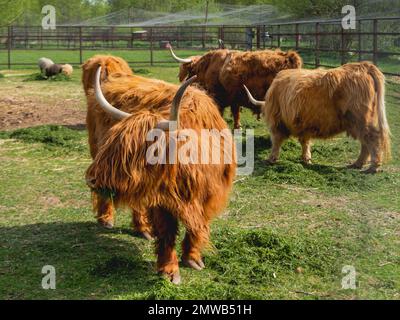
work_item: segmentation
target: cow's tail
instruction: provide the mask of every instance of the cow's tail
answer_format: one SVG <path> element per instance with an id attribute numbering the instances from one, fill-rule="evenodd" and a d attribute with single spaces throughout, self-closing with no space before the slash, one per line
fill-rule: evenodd
<path id="1" fill-rule="evenodd" d="M 385 102 L 385 78 L 383 74 L 376 66 L 371 64 L 368 73 L 372 78 L 374 82 L 375 89 L 377 101 L 378 121 L 378 125 L 380 133 L 381 141 L 381 146 L 383 154 L 385 160 L 389 160 L 391 157 L 391 135 L 389 125 L 387 120 Z"/>

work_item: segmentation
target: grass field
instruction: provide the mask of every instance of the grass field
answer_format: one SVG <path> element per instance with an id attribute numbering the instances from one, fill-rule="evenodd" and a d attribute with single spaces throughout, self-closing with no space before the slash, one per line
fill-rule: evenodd
<path id="1" fill-rule="evenodd" d="M 86 131 L 78 127 L 48 125 L 0 132 L 0 299 L 367 299 L 400 299 L 400 80 L 392 78 L 387 81 L 387 109 L 393 135 L 393 160 L 384 167 L 384 172 L 374 175 L 365 175 L 356 170 L 350 170 L 343 168 L 358 156 L 359 144 L 344 136 L 323 142 L 317 140 L 313 148 L 314 165 L 303 165 L 300 161 L 300 145 L 293 139 L 284 144 L 281 161 L 276 166 L 269 166 L 263 162 L 270 150 L 269 136 L 264 124 L 258 121 L 248 112 L 243 112 L 243 127 L 255 129 L 255 170 L 252 175 L 237 178 L 228 208 L 212 225 L 212 247 L 205 254 L 206 269 L 199 272 L 181 266 L 182 284 L 176 287 L 155 274 L 155 260 L 152 243 L 134 236 L 130 228 L 130 214 L 122 209 L 117 214 L 116 229 L 104 230 L 96 224 L 90 203 L 90 195 L 84 180 L 84 173 L 90 162 Z M 23 81 L 31 71 L 21 71 L 13 76 L 8 75 L 0 80 L 0 100 L 15 92 L 36 104 L 74 99 L 76 111 L 85 112 L 84 96 L 79 81 L 79 70 L 69 82 L 45 81 Z M 143 75 L 176 82 L 177 67 L 147 67 L 140 70 Z M 43 290 L 41 286 L 43 265 L 54 265 L 57 273 L 57 290 Z M 341 289 L 342 269 L 347 264 L 355 267 L 357 289 Z M 228 111 L 225 118 L 232 124 Z"/>
<path id="2" fill-rule="evenodd" d="M 32 64 L 32 66 L 16 65 L 12 69 L 36 68 L 37 60 L 42 57 L 51 57 L 57 63 L 69 63 L 79 65 L 80 61 L 79 51 L 53 50 L 13 50 L 11 54 L 11 63 L 16 64 Z M 132 63 L 133 67 L 138 66 L 149 65 L 151 60 L 150 50 L 110 50 L 104 50 L 100 51 L 92 50 L 84 50 L 82 56 L 84 61 L 95 54 L 104 53 L 117 55 Z M 400 74 L 400 56 L 393 55 L 385 57 L 379 57 L 378 64 L 382 71 L 394 74 Z M 165 50 L 154 50 L 153 57 L 154 64 L 163 67 L 165 66 L 170 67 L 174 65 L 174 61 L 171 57 L 169 51 Z M 320 65 L 339 66 L 341 63 L 341 57 L 339 53 L 325 52 L 320 52 Z M 315 64 L 315 56 L 314 51 L 304 50 L 299 51 L 305 63 Z M 185 50 L 175 49 L 176 53 L 181 57 L 188 57 L 194 55 L 202 55 L 205 51 L 198 50 Z M 8 59 L 6 50 L 0 50 L 0 69 L 5 69 Z M 358 54 L 351 56 L 347 56 L 347 62 L 358 62 Z M 369 54 L 363 54 L 362 60 L 372 61 L 373 57 Z M 281 50 L 288 50 L 287 47 Z"/>

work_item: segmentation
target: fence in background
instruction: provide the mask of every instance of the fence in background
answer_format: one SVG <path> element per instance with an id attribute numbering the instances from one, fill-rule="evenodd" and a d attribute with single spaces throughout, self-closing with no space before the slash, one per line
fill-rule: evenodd
<path id="1" fill-rule="evenodd" d="M 306 21 L 250 26 L 172 26 L 135 28 L 128 26 L 58 26 L 56 30 L 44 30 L 40 27 L 18 26 L 0 27 L 0 67 L 11 69 L 15 67 L 35 66 L 38 58 L 45 54 L 59 63 L 80 64 L 90 56 L 100 51 L 120 55 L 134 65 L 152 65 L 174 63 L 165 48 L 169 41 L 180 54 L 196 54 L 218 47 L 218 39 L 222 39 L 227 48 L 245 50 L 272 48 L 291 49 L 297 50 L 302 56 L 306 64 L 316 67 L 322 66 L 331 67 L 352 61 L 371 60 L 387 74 L 400 75 L 400 17 L 392 18 L 359 19 L 355 30 L 342 30 L 341 20 Z"/>

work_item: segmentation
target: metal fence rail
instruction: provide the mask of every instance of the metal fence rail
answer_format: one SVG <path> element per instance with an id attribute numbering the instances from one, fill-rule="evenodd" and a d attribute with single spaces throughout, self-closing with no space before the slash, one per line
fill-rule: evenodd
<path id="1" fill-rule="evenodd" d="M 355 30 L 343 30 L 340 20 L 308 21 L 290 22 L 248 26 L 159 26 L 142 28 L 126 26 L 59 26 L 54 30 L 45 30 L 37 26 L 16 26 L 0 27 L 0 66 L 9 68 L 36 65 L 37 59 L 44 54 L 50 57 L 57 54 L 59 63 L 82 64 L 85 59 L 99 50 L 122 55 L 129 55 L 128 62 L 133 65 L 174 63 L 165 51 L 166 42 L 171 42 L 176 49 L 184 54 L 207 51 L 218 47 L 218 39 L 224 40 L 225 46 L 232 49 L 251 50 L 271 48 L 292 49 L 297 50 L 303 57 L 305 64 L 317 67 L 322 66 L 333 67 L 348 62 L 366 60 L 371 60 L 387 74 L 400 76 L 400 16 L 391 18 L 359 19 Z"/>

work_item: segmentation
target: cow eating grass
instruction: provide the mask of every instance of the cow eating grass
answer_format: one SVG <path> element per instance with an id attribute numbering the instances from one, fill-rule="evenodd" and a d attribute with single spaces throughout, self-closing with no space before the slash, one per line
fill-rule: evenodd
<path id="1" fill-rule="evenodd" d="M 384 160 L 390 158 L 390 131 L 386 116 L 384 96 L 385 95 L 384 76 L 380 70 L 370 62 L 362 62 L 360 63 L 350 63 L 334 69 L 328 70 L 317 69 L 313 70 L 302 69 L 281 71 L 273 82 L 267 93 L 264 101 L 257 101 L 251 94 L 250 90 L 245 87 L 250 100 L 255 104 L 261 107 L 264 118 L 270 129 L 272 142 L 272 152 L 268 160 L 272 164 L 278 160 L 281 144 L 290 136 L 297 137 L 302 146 L 302 158 L 305 163 L 311 163 L 311 139 L 319 138 L 324 139 L 332 137 L 342 132 L 346 132 L 350 136 L 361 142 L 361 151 L 357 160 L 348 167 L 359 169 L 363 167 L 370 157 L 371 161 L 370 167 L 364 173 L 376 173 Z"/>

